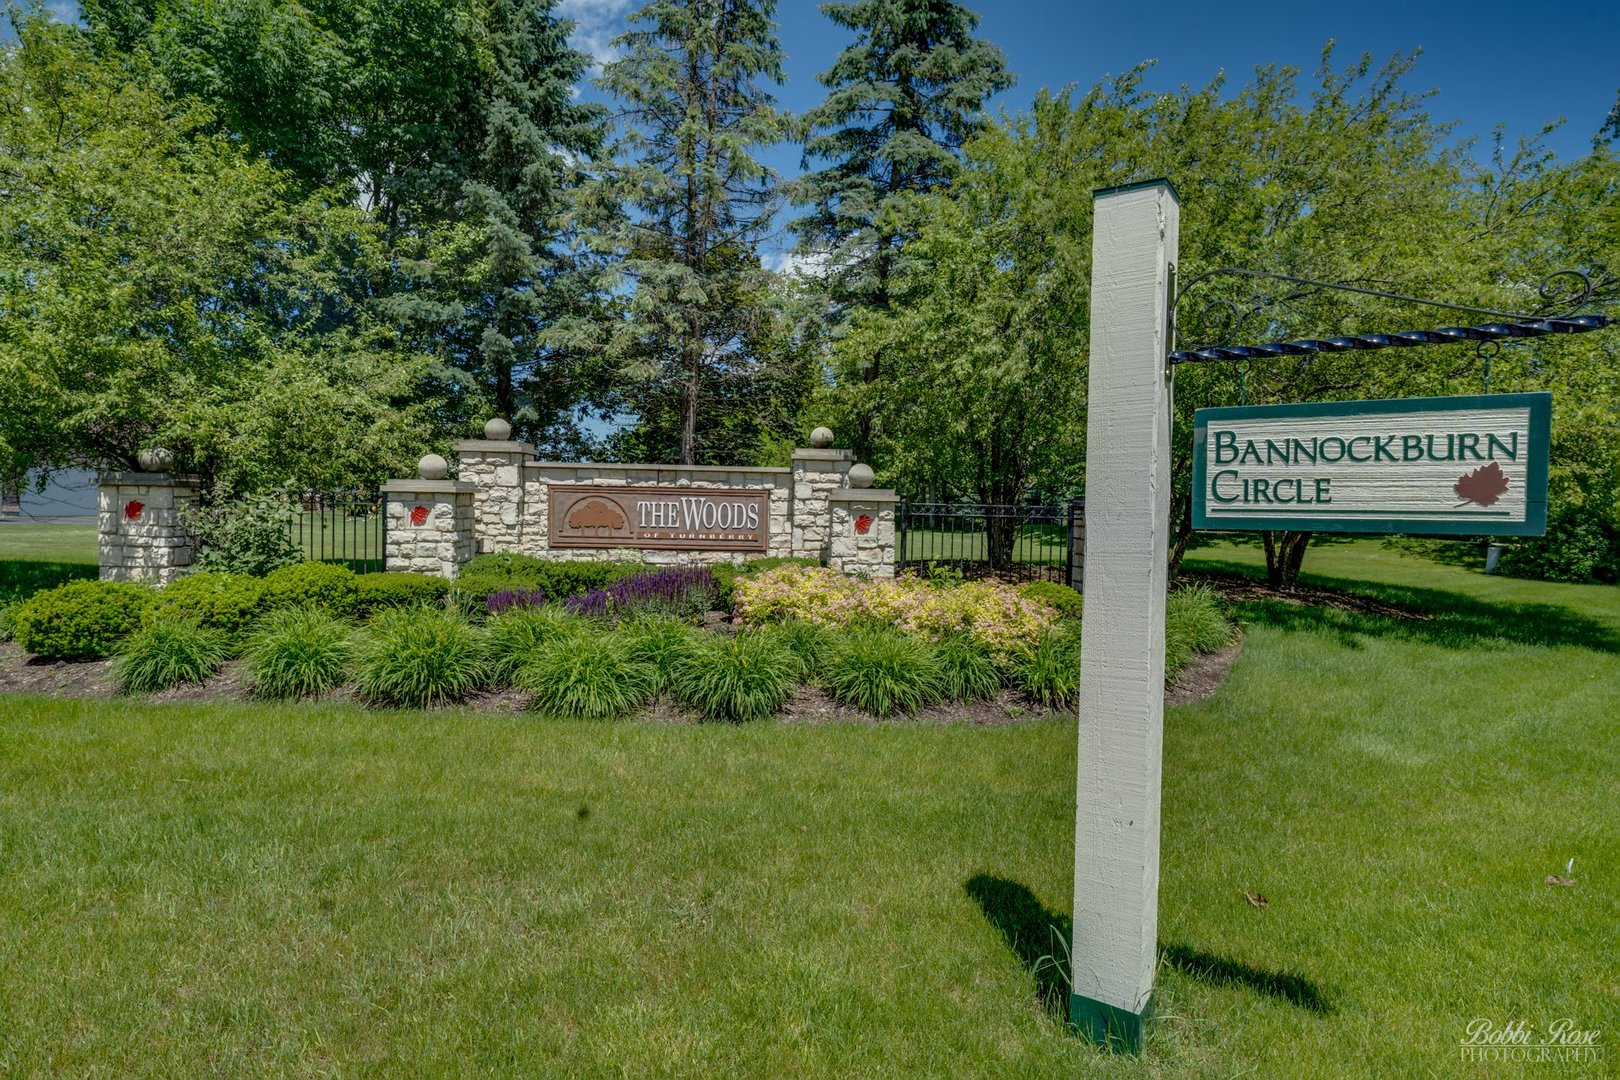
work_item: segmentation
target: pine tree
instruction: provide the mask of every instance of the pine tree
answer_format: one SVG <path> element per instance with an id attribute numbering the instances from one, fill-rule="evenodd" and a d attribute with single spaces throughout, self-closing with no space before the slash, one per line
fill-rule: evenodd
<path id="1" fill-rule="evenodd" d="M 619 245 L 623 272 L 633 286 L 609 350 L 651 395 L 670 387 L 678 398 L 680 463 L 696 462 L 707 382 L 722 371 L 732 383 L 753 364 L 750 340 L 759 331 L 762 273 L 756 246 L 769 227 L 780 197 L 777 176 L 756 159 L 756 152 L 785 138 L 789 122 L 762 84 L 782 82 L 782 55 L 775 31 L 775 0 L 652 0 L 629 17 L 631 29 L 615 41 L 624 56 L 606 66 L 600 84 L 622 102 L 620 158 L 612 179 L 614 195 L 627 211 Z"/>
<path id="2" fill-rule="evenodd" d="M 800 179 L 796 201 L 813 209 L 793 225 L 803 250 L 827 256 L 831 299 L 841 307 L 888 308 L 905 233 L 897 203 L 904 195 L 934 190 L 951 178 L 962 143 L 979 129 L 986 100 L 1014 84 L 1000 49 L 973 36 L 980 18 L 955 0 L 855 0 L 823 4 L 822 11 L 839 26 L 855 32 L 856 38 L 818 79 L 830 91 L 824 102 L 806 115 L 805 168 L 816 158 L 828 164 Z"/>

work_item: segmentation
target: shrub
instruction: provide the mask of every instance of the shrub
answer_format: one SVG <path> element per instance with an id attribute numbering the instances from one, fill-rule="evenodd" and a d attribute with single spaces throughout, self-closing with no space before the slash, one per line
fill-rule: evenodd
<path id="1" fill-rule="evenodd" d="M 1035 703 L 1050 708 L 1070 708 L 1077 704 L 1080 676 L 1080 640 L 1077 634 L 1055 631 L 1042 638 L 1035 647 L 1016 657 L 1012 667 L 1015 684 Z"/>
<path id="2" fill-rule="evenodd" d="M 991 581 L 933 583 L 912 577 L 864 582 L 827 568 L 786 566 L 736 580 L 732 597 L 737 616 L 749 624 L 797 617 L 826 626 L 846 626 L 867 620 L 888 624 L 905 633 L 921 635 L 936 640 L 949 633 L 966 632 L 1000 661 L 1032 646 L 1058 618 L 1050 606 L 1020 595 L 1013 587 Z"/>
<path id="3" fill-rule="evenodd" d="M 342 685 L 354 657 L 353 632 L 344 621 L 328 613 L 305 608 L 288 608 L 266 614 L 250 640 L 246 652 L 246 662 L 256 696 L 278 700 L 317 697 Z"/>
<path id="4" fill-rule="evenodd" d="M 936 645 L 934 652 L 941 680 L 941 691 L 944 697 L 957 701 L 978 700 L 994 696 L 1001 689 L 1001 678 L 996 666 L 986 650 L 965 634 L 952 634 L 944 636 Z"/>
<path id="5" fill-rule="evenodd" d="M 934 652 L 922 641 L 885 627 L 860 627 L 851 631 L 836 642 L 831 652 L 823 680 L 830 694 L 838 701 L 878 716 L 889 716 L 896 712 L 911 713 L 940 699 L 945 690 Z"/>
<path id="6" fill-rule="evenodd" d="M 622 578 L 648 572 L 648 566 L 638 562 L 560 561 L 543 560 L 515 553 L 499 553 L 475 557 L 463 567 L 455 584 L 455 594 L 464 608 L 473 613 L 482 611 L 488 596 L 504 590 L 538 590 L 556 600 L 606 586 Z"/>
<path id="7" fill-rule="evenodd" d="M 768 633 L 746 632 L 713 636 L 677 666 L 674 677 L 674 691 L 681 704 L 711 721 L 743 722 L 768 718 L 787 703 L 795 687 L 800 667 L 798 660 L 781 646 L 780 641 Z"/>
<path id="8" fill-rule="evenodd" d="M 817 624 L 797 619 L 790 619 L 764 627 L 762 631 L 773 637 L 781 648 L 798 663 L 800 679 L 812 678 L 817 675 L 823 666 L 830 644 L 827 631 Z"/>
<path id="9" fill-rule="evenodd" d="M 1083 611 L 1083 599 L 1080 593 L 1066 585 L 1047 581 L 1036 581 L 1017 586 L 1018 593 L 1024 597 L 1046 603 L 1056 611 L 1061 618 L 1070 619 L 1081 619 Z"/>
<path id="10" fill-rule="evenodd" d="M 119 582 L 77 581 L 35 594 L 11 614 L 12 635 L 26 651 L 48 659 L 79 659 L 111 656 L 119 642 L 138 629 L 157 598 L 153 590 L 145 586 Z"/>
<path id="11" fill-rule="evenodd" d="M 0 642 L 10 641 L 13 636 L 12 624 L 13 618 L 20 604 L 15 602 L 0 602 Z"/>
<path id="12" fill-rule="evenodd" d="M 733 586 L 739 578 L 751 576 L 783 566 L 818 567 L 822 565 L 819 560 L 810 558 L 773 556 L 745 561 L 739 564 L 724 563 L 714 565 L 712 569 L 716 583 L 715 608 L 731 613 L 733 609 Z"/>
<path id="13" fill-rule="evenodd" d="M 418 573 L 395 571 L 364 573 L 357 576 L 357 611 L 363 615 L 369 615 L 388 608 L 430 606 L 442 606 L 450 591 L 450 582 L 442 578 Z"/>
<path id="14" fill-rule="evenodd" d="M 456 701 L 483 685 L 487 678 L 486 643 L 479 633 L 456 613 L 426 609 L 393 609 L 382 612 L 373 622 L 358 651 L 354 684 L 361 696 L 372 702 L 422 707 Z"/>
<path id="15" fill-rule="evenodd" d="M 657 676 L 652 666 L 632 660 L 621 643 L 611 634 L 592 631 L 557 639 L 543 647 L 520 671 L 519 683 L 533 692 L 530 708 L 558 718 L 611 719 L 625 716 L 646 704 L 655 694 Z"/>
<path id="16" fill-rule="evenodd" d="M 203 571 L 180 578 L 160 590 L 154 615 L 164 618 L 196 621 L 204 628 L 218 631 L 230 637 L 241 634 L 258 615 L 264 592 L 264 583 L 259 579 L 240 574 L 217 571 Z"/>
<path id="17" fill-rule="evenodd" d="M 715 596 L 715 583 L 711 570 L 706 566 L 667 569 L 622 578 L 608 586 L 570 597 L 563 602 L 567 610 L 577 615 L 619 619 L 642 613 L 652 613 L 684 618 L 696 618 L 709 610 Z"/>
<path id="18" fill-rule="evenodd" d="M 135 632 L 122 643 L 112 665 L 112 672 L 122 693 L 155 693 L 183 683 L 201 683 L 217 671 L 226 656 L 225 636 L 217 629 L 208 629 L 192 619 L 158 618 Z"/>
<path id="19" fill-rule="evenodd" d="M 277 570 L 264 579 L 264 606 L 269 610 L 293 607 L 308 607 L 344 617 L 352 616 L 358 608 L 360 593 L 356 575 L 346 567 L 316 562 L 307 562 Z"/>
<path id="20" fill-rule="evenodd" d="M 665 616 L 643 615 L 626 621 L 616 631 L 629 659 L 650 667 L 656 674 L 656 690 L 661 691 L 670 687 L 676 667 L 691 655 L 697 646 L 691 626 L 681 620 Z"/>
<path id="21" fill-rule="evenodd" d="M 1174 673 L 1186 664 L 1195 653 L 1214 652 L 1226 646 L 1232 640 L 1232 627 L 1223 613 L 1220 595 L 1206 584 L 1175 589 L 1167 598 L 1166 617 L 1166 644 L 1165 665 L 1167 675 Z"/>
<path id="22" fill-rule="evenodd" d="M 511 686 L 519 672 L 545 646 L 564 637 L 576 637 L 586 633 L 589 627 L 580 620 L 556 608 L 520 608 L 514 608 L 488 620 L 486 627 L 489 637 L 489 654 L 492 678 L 498 685 Z"/>
<path id="23" fill-rule="evenodd" d="M 296 507 L 288 496 L 278 492 L 236 498 L 227 486 L 221 485 L 209 506 L 183 506 L 179 512 L 182 523 L 198 542 L 194 565 L 200 570 L 261 576 L 302 561 L 302 552 L 291 536 L 288 522 Z"/>

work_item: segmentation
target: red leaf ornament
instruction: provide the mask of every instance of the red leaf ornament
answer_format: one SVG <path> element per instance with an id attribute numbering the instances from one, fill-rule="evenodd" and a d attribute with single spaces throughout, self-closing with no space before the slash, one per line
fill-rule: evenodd
<path id="1" fill-rule="evenodd" d="M 1496 503 L 1509 486 L 1509 480 L 1496 461 L 1492 461 L 1462 476 L 1454 486 L 1454 493 L 1465 502 L 1472 502 L 1482 507 L 1489 507 Z"/>
<path id="2" fill-rule="evenodd" d="M 873 519 L 870 515 L 862 514 L 854 522 L 855 531 L 859 534 L 864 535 L 868 533 L 873 522 Z"/>
<path id="3" fill-rule="evenodd" d="M 132 500 L 124 505 L 124 515 L 127 520 L 133 521 L 138 519 L 141 515 L 145 508 L 143 503 L 137 500 Z"/>
<path id="4" fill-rule="evenodd" d="M 410 513 L 410 519 L 413 526 L 422 526 L 428 519 L 430 512 L 426 506 L 420 505 L 413 507 Z"/>

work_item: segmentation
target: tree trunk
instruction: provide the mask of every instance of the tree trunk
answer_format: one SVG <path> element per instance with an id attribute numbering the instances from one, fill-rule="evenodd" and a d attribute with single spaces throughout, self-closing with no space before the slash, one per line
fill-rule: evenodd
<path id="1" fill-rule="evenodd" d="M 1191 509 L 1191 493 L 1177 500 L 1172 510 L 1173 526 L 1169 555 L 1168 576 L 1173 580 L 1178 574 L 1181 563 L 1193 533 Z"/>
<path id="2" fill-rule="evenodd" d="M 1267 583 L 1273 587 L 1290 588 L 1297 584 L 1306 550 L 1311 536 L 1310 531 L 1265 531 L 1263 535 L 1267 567 Z"/>

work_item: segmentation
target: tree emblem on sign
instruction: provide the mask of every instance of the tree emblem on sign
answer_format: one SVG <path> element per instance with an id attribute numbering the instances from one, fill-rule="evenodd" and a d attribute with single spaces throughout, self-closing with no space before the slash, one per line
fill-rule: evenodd
<path id="1" fill-rule="evenodd" d="M 1454 486 L 1454 492 L 1465 503 L 1471 502 L 1483 507 L 1489 507 L 1496 503 L 1509 486 L 1509 480 L 1496 461 L 1492 461 L 1462 476 Z"/>
<path id="2" fill-rule="evenodd" d="M 420 505 L 413 507 L 410 513 L 410 519 L 413 526 L 422 526 L 428 519 L 430 512 L 426 506 Z"/>
<path id="3" fill-rule="evenodd" d="M 133 521 L 138 519 L 144 510 L 144 504 L 137 500 L 131 500 L 124 506 L 124 515 L 127 520 Z"/>
<path id="4" fill-rule="evenodd" d="M 873 522 L 873 518 L 870 515 L 862 514 L 854 522 L 855 531 L 859 534 L 864 535 L 868 533 Z"/>

